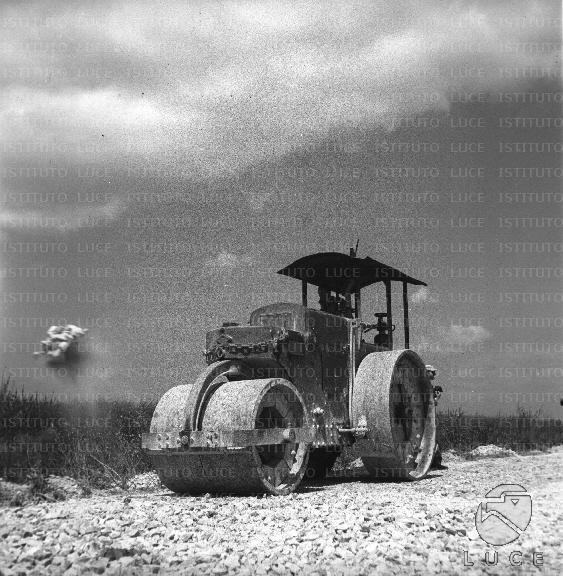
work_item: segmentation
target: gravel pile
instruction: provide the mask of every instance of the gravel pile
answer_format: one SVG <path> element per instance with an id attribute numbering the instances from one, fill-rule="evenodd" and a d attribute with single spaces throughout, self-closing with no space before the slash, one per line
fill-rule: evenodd
<path id="1" fill-rule="evenodd" d="M 155 472 L 150 472 L 142 474 L 138 474 L 128 481 L 127 486 L 127 490 L 144 491 L 160 490 L 164 488 L 163 487 L 158 476 Z"/>
<path id="2" fill-rule="evenodd" d="M 444 461 L 448 461 L 450 463 L 455 461 L 459 461 L 464 459 L 462 455 L 454 449 L 450 449 L 441 453 Z"/>
<path id="3" fill-rule="evenodd" d="M 18 484 L 7 481 L 0 478 L 0 506 L 5 504 L 16 505 L 21 505 L 30 499 L 31 492 L 31 486 Z"/>
<path id="4" fill-rule="evenodd" d="M 489 445 L 479 446 L 467 454 L 466 457 L 470 459 L 487 458 L 503 457 L 516 456 L 517 454 L 513 450 L 500 447 L 491 444 Z"/>
<path id="5" fill-rule="evenodd" d="M 19 575 L 140 574 L 272 575 L 425 574 L 516 574 L 538 572 L 530 562 L 533 551 L 543 552 L 543 575 L 561 573 L 563 558 L 561 543 L 563 520 L 563 451 L 547 454 L 475 461 L 446 461 L 449 470 L 434 471 L 428 479 L 413 483 L 378 483 L 359 478 L 334 479 L 323 486 L 304 487 L 288 497 L 180 497 L 163 490 L 156 492 L 130 492 L 127 496 L 111 494 L 3 509 L 0 536 L 0 571 L 5 576 Z M 480 539 L 474 527 L 474 514 L 485 493 L 500 483 L 518 483 L 527 488 L 533 497 L 534 514 L 530 526 L 517 542 L 500 548 L 497 566 L 484 567 L 482 561 L 485 550 L 493 550 Z M 522 567 L 510 568 L 507 555 L 514 549 L 522 552 Z M 464 551 L 474 565 L 464 567 Z"/>
<path id="6" fill-rule="evenodd" d="M 50 493 L 51 492 L 57 496 L 57 499 L 64 499 L 80 497 L 84 495 L 84 491 L 80 484 L 75 479 L 68 477 L 52 476 L 48 476 L 45 480 L 44 488 L 46 493 Z"/>

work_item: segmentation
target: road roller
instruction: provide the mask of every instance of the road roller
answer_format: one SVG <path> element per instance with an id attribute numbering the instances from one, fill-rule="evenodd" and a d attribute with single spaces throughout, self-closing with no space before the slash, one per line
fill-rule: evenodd
<path id="1" fill-rule="evenodd" d="M 424 282 L 369 257 L 359 258 L 353 248 L 349 253 L 324 252 L 303 257 L 277 272 L 301 282 L 301 303 L 280 302 L 263 306 L 251 312 L 248 324 L 226 322 L 206 334 L 205 359 L 206 365 L 195 382 L 178 384 L 167 391 L 156 405 L 149 431 L 141 441 L 164 485 L 175 492 L 195 495 L 204 493 L 288 495 L 304 480 L 323 481 L 343 449 L 352 445 L 372 478 L 395 481 L 421 479 L 428 473 L 436 447 L 436 441 L 434 369 L 424 363 L 417 353 L 409 349 L 408 285 L 427 286 Z M 362 321 L 361 290 L 376 283 L 385 291 L 386 309 L 369 313 L 371 322 Z M 402 288 L 404 349 L 395 347 L 391 296 L 398 283 Z M 319 293 L 318 305 L 308 306 L 308 291 L 313 285 Z"/>

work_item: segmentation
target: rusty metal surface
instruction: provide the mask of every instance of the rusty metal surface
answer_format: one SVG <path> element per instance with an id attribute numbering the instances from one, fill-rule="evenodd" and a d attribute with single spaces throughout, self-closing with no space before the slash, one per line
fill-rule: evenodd
<path id="1" fill-rule="evenodd" d="M 234 326 L 228 325 L 206 333 L 206 342 L 205 357 L 208 364 L 225 359 L 253 360 L 269 359 L 276 360 L 282 350 L 292 355 L 303 355 L 307 349 L 303 333 L 283 327 L 247 326 Z"/>
<path id="2" fill-rule="evenodd" d="M 349 336 L 351 319 L 308 308 L 294 303 L 277 303 L 258 308 L 251 313 L 250 321 L 251 325 L 285 328 L 289 331 L 300 332 L 303 336 L 303 355 L 298 355 L 289 348 L 290 342 L 283 345 L 277 359 L 291 377 L 292 381 L 304 396 L 311 407 L 320 406 L 325 410 L 325 419 L 327 423 L 344 424 L 348 418 L 348 380 Z"/>
<path id="3" fill-rule="evenodd" d="M 231 430 L 228 431 L 224 430 L 217 432 L 210 432 L 205 430 L 190 433 L 190 439 L 189 446 L 195 448 L 204 448 L 209 447 L 214 448 L 268 445 L 285 443 L 289 441 L 294 442 L 312 443 L 314 439 L 314 431 L 309 428 L 273 428 L 269 429 Z"/>
<path id="4" fill-rule="evenodd" d="M 286 431 L 282 428 L 282 444 L 277 448 L 270 446 L 255 446 L 221 453 L 182 451 L 170 452 L 162 451 L 151 453 L 153 463 L 165 485 L 177 492 L 199 493 L 203 492 L 250 493 L 270 492 L 274 494 L 288 494 L 298 485 L 305 471 L 308 453 L 307 443 L 296 441 L 300 438 L 283 437 Z M 219 385 L 213 389 L 202 410 L 201 425 L 203 432 L 211 430 L 228 435 L 257 428 L 275 428 L 280 421 L 284 427 L 310 427 L 311 423 L 306 413 L 303 400 L 295 387 L 288 381 L 281 379 L 269 379 L 224 381 L 219 375 Z M 277 421 L 265 416 L 269 409 L 275 410 Z"/>
<path id="5" fill-rule="evenodd" d="M 169 389 L 160 399 L 156 407 L 151 422 L 150 433 L 165 433 L 171 430 L 181 431 L 190 414 L 188 399 L 192 385 L 181 385 Z"/>
<path id="6" fill-rule="evenodd" d="M 247 368 L 243 363 L 230 360 L 224 360 L 210 365 L 199 375 L 191 390 L 187 401 L 190 408 L 190 419 L 186 421 L 185 428 L 191 430 L 197 430 L 201 420 L 201 416 L 200 412 L 205 402 L 206 397 L 215 387 L 228 380 L 227 374 L 231 370 L 236 370 L 243 375 Z"/>
<path id="7" fill-rule="evenodd" d="M 180 432 L 187 426 L 191 428 L 191 423 L 194 411 L 198 404 L 198 400 L 202 393 L 217 376 L 227 371 L 231 364 L 228 360 L 207 366 L 194 383 L 173 387 L 162 396 L 153 414 L 150 429 L 150 433 L 165 433 L 174 430 Z"/>
<path id="8" fill-rule="evenodd" d="M 180 435 L 177 430 L 171 430 L 173 431 L 154 433 L 143 433 L 141 436 L 141 445 L 143 449 L 148 451 L 167 450 L 179 450 L 183 448 Z"/>
<path id="9" fill-rule="evenodd" d="M 208 364 L 227 358 L 239 357 L 244 358 L 251 355 L 254 357 L 273 357 L 275 349 L 274 332 L 268 328 L 255 326 L 226 326 L 207 332 L 205 355 Z"/>
<path id="10" fill-rule="evenodd" d="M 176 492 L 193 494 L 210 493 L 242 494 L 263 493 L 265 489 L 259 477 L 255 472 L 256 466 L 255 455 L 249 450 L 232 453 L 196 453 L 184 452 L 171 455 L 164 453 L 159 453 L 151 456 L 152 461 L 163 483 L 170 489 Z"/>
<path id="11" fill-rule="evenodd" d="M 301 470 L 279 490 L 274 485 L 285 472 L 278 465 L 266 466 L 259 453 L 261 447 L 270 450 L 283 443 L 283 428 L 311 426 L 311 431 L 295 438 L 293 444 L 305 447 L 310 441 L 311 449 L 344 445 L 355 439 L 366 466 L 374 475 L 418 478 L 425 474 L 430 464 L 435 442 L 434 402 L 426 402 L 426 391 L 432 389 L 422 362 L 413 351 L 371 352 L 374 346 L 362 341 L 353 341 L 357 355 L 352 365 L 359 365 L 354 383 L 350 382 L 351 320 L 294 304 L 280 303 L 259 308 L 252 313 L 250 326 L 228 325 L 208 333 L 207 359 L 215 358 L 219 348 L 224 359 L 211 363 L 192 385 L 183 385 L 170 389 L 159 402 L 144 444 L 162 477 L 175 477 L 168 486 L 175 490 L 197 492 L 204 483 L 208 491 L 268 491 L 280 494 L 292 490 Z M 268 432 L 256 430 L 258 413 L 269 389 L 278 386 L 283 387 L 297 398 L 302 421 L 267 425 Z M 209 481 L 209 472 L 219 468 L 220 450 L 227 459 L 218 480 Z M 317 451 L 320 469 L 327 463 Z M 207 479 L 202 483 L 195 479 L 200 474 Z"/>
<path id="12" fill-rule="evenodd" d="M 173 431 L 166 433 L 152 433 L 142 434 L 142 447 L 146 450 L 176 449 L 181 450 L 196 448 L 215 448 L 213 449 L 279 444 L 290 441 L 295 442 L 312 443 L 315 439 L 316 434 L 313 428 L 274 428 L 239 430 L 224 430 L 216 431 L 208 429 L 190 432 L 189 436 L 183 436 Z"/>
<path id="13" fill-rule="evenodd" d="M 379 477 L 402 477 L 414 479 L 424 476 L 429 468 L 435 445 L 435 416 L 431 385 L 427 377 L 424 364 L 417 354 L 409 350 L 370 353 L 364 358 L 357 372 L 352 403 L 352 421 L 354 425 L 365 424 L 370 431 L 367 438 L 357 440 L 357 447 L 362 455 L 363 462 L 370 473 Z"/>

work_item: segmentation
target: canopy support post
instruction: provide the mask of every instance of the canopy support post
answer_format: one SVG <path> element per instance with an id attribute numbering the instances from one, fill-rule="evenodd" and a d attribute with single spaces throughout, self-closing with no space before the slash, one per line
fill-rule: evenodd
<path id="1" fill-rule="evenodd" d="M 306 307 L 307 307 L 307 282 L 304 280 L 302 280 L 302 305 Z"/>
<path id="2" fill-rule="evenodd" d="M 393 351 L 393 329 L 392 318 L 391 295 L 391 282 L 388 280 L 385 281 L 386 297 L 387 316 L 388 332 L 388 341 L 389 349 Z"/>
<path id="3" fill-rule="evenodd" d="M 408 349 L 409 347 L 409 328 L 408 305 L 408 301 L 407 282 L 403 280 L 402 285 L 403 304 L 404 324 L 404 334 L 405 348 Z"/>
<path id="4" fill-rule="evenodd" d="M 355 293 L 355 317 L 358 319 L 362 318 L 361 317 L 361 292 L 362 291 L 358 290 Z"/>

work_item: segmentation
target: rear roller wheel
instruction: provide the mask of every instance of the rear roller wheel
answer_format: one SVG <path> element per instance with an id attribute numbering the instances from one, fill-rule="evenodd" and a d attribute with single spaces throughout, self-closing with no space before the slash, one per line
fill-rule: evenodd
<path id="1" fill-rule="evenodd" d="M 195 494 L 202 493 L 261 493 L 268 492 L 275 495 L 283 495 L 292 492 L 300 482 L 306 469 L 308 457 L 308 445 L 301 443 L 288 442 L 281 444 L 244 447 L 215 451 L 206 450 L 153 454 L 152 459 L 163 483 L 174 492 Z M 214 431 L 245 430 L 256 428 L 277 428 L 300 427 L 306 424 L 306 415 L 304 402 L 296 388 L 289 381 L 282 379 L 224 381 L 214 390 L 200 411 L 201 429 Z"/>
<path id="2" fill-rule="evenodd" d="M 392 479 L 396 478 L 417 479 L 424 477 L 429 470 L 434 453 L 436 429 L 435 422 L 435 409 L 432 387 L 427 375 L 424 363 L 415 352 L 408 350 L 371 353 L 363 359 L 357 372 L 354 386 L 352 404 L 353 420 L 356 426 L 361 422 L 369 429 L 367 437 L 356 442 L 366 469 L 374 477 Z"/>

